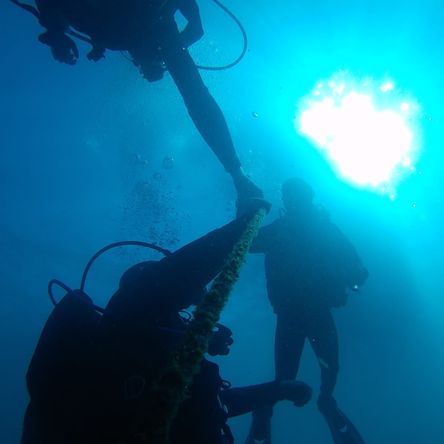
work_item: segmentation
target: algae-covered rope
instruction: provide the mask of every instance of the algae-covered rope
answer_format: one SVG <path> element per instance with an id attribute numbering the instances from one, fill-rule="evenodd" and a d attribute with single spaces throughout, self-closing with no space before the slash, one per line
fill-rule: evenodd
<path id="1" fill-rule="evenodd" d="M 158 444 L 167 444 L 169 440 L 169 430 L 182 402 L 186 397 L 187 391 L 193 382 L 193 378 L 199 371 L 201 362 L 206 352 L 215 326 L 234 286 L 239 277 L 240 272 L 253 240 L 256 236 L 259 228 L 266 213 L 266 209 L 259 209 L 251 219 L 242 235 L 227 259 L 222 269 L 216 278 L 202 303 L 196 308 L 193 319 L 190 324 L 183 342 L 173 355 L 163 374 L 152 391 L 153 410 L 150 414 L 150 423 L 145 438 L 146 442 Z"/>

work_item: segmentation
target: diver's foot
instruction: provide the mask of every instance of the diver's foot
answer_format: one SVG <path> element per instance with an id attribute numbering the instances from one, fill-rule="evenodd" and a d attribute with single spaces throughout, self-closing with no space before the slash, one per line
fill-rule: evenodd
<path id="1" fill-rule="evenodd" d="M 325 418 L 328 423 L 338 429 L 344 428 L 346 422 L 342 413 L 338 408 L 336 400 L 331 396 L 319 396 L 317 403 L 318 409 Z"/>
<path id="2" fill-rule="evenodd" d="M 338 407 L 336 402 L 333 397 L 325 397 L 321 396 L 318 400 L 318 407 L 325 419 L 330 429 L 334 444 L 364 444 L 364 440 L 354 425 L 349 419 Z"/>

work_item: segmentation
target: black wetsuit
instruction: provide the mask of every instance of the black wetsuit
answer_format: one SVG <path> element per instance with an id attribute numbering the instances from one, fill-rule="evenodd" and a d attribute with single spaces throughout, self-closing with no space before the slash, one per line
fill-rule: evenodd
<path id="1" fill-rule="evenodd" d="M 41 15 L 41 24 L 51 31 L 64 32 L 69 26 L 89 36 L 98 48 L 128 51 L 146 79 L 155 81 L 161 78 L 165 69 L 169 71 L 184 101 L 190 115 L 199 132 L 229 173 L 236 174 L 241 167 L 223 113 L 203 82 L 198 70 L 186 47 L 198 39 L 203 31 L 198 6 L 194 0 L 37 0 L 37 5 Z M 178 9 L 188 21 L 188 32 L 179 32 L 174 16 Z"/>
<path id="2" fill-rule="evenodd" d="M 187 327 L 177 313 L 163 319 L 157 319 L 148 332 L 148 328 L 143 328 L 143 334 L 124 320 L 105 327 L 104 353 L 101 362 L 103 369 L 99 372 L 107 377 L 102 379 L 100 398 L 105 401 L 102 405 L 100 417 L 93 417 L 95 439 L 91 442 L 98 443 L 122 442 L 127 443 L 138 442 L 135 436 L 143 432 L 149 424 L 156 421 L 156 410 L 152 408 L 152 401 L 150 397 L 150 384 L 159 377 L 171 353 L 178 346 Z M 223 409 L 220 397 L 223 387 L 223 382 L 219 374 L 219 366 L 205 359 L 201 363 L 200 370 L 188 392 L 189 396 L 182 404 L 172 428 L 170 440 L 171 444 L 193 443 L 200 444 L 222 444 L 227 427 L 226 423 L 227 415 Z"/>
<path id="3" fill-rule="evenodd" d="M 346 290 L 364 282 L 368 275 L 353 246 L 335 225 L 331 223 L 326 215 L 313 207 L 304 214 L 285 215 L 266 227 L 262 228 L 250 251 L 254 253 L 264 253 L 268 295 L 277 317 L 275 341 L 275 371 L 277 380 L 284 380 L 296 378 L 305 341 L 309 342 L 318 359 L 321 370 L 321 397 L 331 398 L 336 383 L 339 367 L 338 344 L 338 336 L 331 308 L 345 305 L 347 298 Z M 272 413 L 271 407 L 255 413 L 256 429 L 262 429 L 260 435 L 269 435 L 267 423 Z"/>
<path id="4" fill-rule="evenodd" d="M 31 400 L 25 419 L 22 444 L 105 444 L 138 443 L 137 439 L 156 412 L 151 408 L 150 387 L 162 371 L 171 353 L 181 340 L 186 327 L 178 313 L 183 308 L 201 299 L 203 287 L 216 276 L 246 226 L 248 218 L 244 217 L 206 235 L 158 262 L 143 262 L 129 269 L 123 276 L 118 290 L 111 299 L 102 318 L 78 294 L 68 294 L 56 308 L 46 324 L 28 372 L 28 384 Z M 227 415 L 220 401 L 222 382 L 217 364 L 204 360 L 189 392 L 190 396 L 182 405 L 172 428 L 171 444 L 217 444 L 229 441 L 230 435 L 225 433 Z"/>

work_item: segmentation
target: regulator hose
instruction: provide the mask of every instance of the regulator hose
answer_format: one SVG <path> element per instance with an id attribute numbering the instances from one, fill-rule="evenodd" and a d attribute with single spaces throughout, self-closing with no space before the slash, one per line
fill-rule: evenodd
<path id="1" fill-rule="evenodd" d="M 141 241 L 127 240 L 129 241 L 121 241 L 112 243 L 105 246 L 96 252 L 90 259 L 84 269 L 81 280 L 80 286 L 78 292 L 85 294 L 86 281 L 90 270 L 95 261 L 106 252 L 112 249 L 124 246 L 135 246 L 147 248 L 158 252 L 166 256 L 172 255 L 171 251 L 158 246 L 158 245 Z M 48 290 L 49 298 L 55 307 L 58 303 L 54 295 L 53 287 L 56 286 L 60 287 L 68 293 L 73 293 L 73 290 L 61 281 L 53 278 L 48 285 Z M 105 309 L 93 304 L 94 309 L 102 314 Z"/>
<path id="2" fill-rule="evenodd" d="M 210 66 L 200 65 L 196 64 L 196 67 L 201 70 L 212 71 L 221 71 L 231 69 L 242 61 L 248 49 L 248 37 L 245 29 L 241 21 L 234 14 L 234 13 L 218 0 L 210 0 L 214 3 L 221 9 L 235 22 L 239 29 L 242 35 L 243 43 L 243 47 L 241 52 L 239 56 L 233 61 L 225 65 L 219 66 Z"/>
<path id="3" fill-rule="evenodd" d="M 151 249 L 163 254 L 165 256 L 171 255 L 171 252 L 154 244 L 140 241 L 120 241 L 109 244 L 102 248 L 93 255 L 85 267 L 81 280 L 80 287 L 79 287 L 82 292 L 85 290 L 86 280 L 89 272 L 92 266 L 97 259 L 106 252 L 112 249 L 124 246 L 137 246 Z"/>

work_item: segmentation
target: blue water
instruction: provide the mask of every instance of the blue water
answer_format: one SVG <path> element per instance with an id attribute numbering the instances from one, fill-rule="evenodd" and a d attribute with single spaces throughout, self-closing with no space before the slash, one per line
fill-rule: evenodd
<path id="1" fill-rule="evenodd" d="M 368 444 L 444 443 L 444 340 L 443 235 L 444 207 L 442 193 L 443 134 L 443 44 L 444 4 L 438 0 L 407 1 L 321 0 L 314 2 L 225 0 L 246 26 L 251 46 L 240 66 L 222 73 L 203 73 L 204 79 L 224 111 L 244 167 L 275 205 L 268 222 L 278 215 L 280 182 L 295 174 L 308 180 L 316 190 L 318 201 L 355 244 L 371 275 L 361 294 L 353 295 L 346 308 L 335 312 L 340 336 L 341 366 L 336 398 L 360 429 Z M 2 62 L 0 72 L 0 200 L 1 204 L 0 315 L 2 354 L 0 376 L 0 443 L 17 443 L 27 397 L 24 382 L 25 372 L 40 331 L 51 307 L 46 294 L 46 281 L 55 276 L 76 287 L 84 264 L 92 253 L 106 243 L 126 238 L 154 241 L 173 249 L 232 219 L 235 195 L 230 180 L 195 130 L 169 76 L 156 84 L 148 84 L 120 54 L 108 53 L 105 60 L 93 65 L 83 57 L 75 67 L 58 65 L 35 39 L 40 30 L 36 21 L 5 1 L 0 4 Z M 400 184 L 396 201 L 355 188 L 338 178 L 323 156 L 294 131 L 293 120 L 299 99 L 311 90 L 316 81 L 342 69 L 360 76 L 390 77 L 419 100 L 422 112 L 419 122 L 422 150 L 416 172 Z M 222 319 L 234 330 L 235 343 L 230 356 L 219 360 L 223 377 L 238 386 L 273 379 L 274 317 L 266 296 L 261 257 L 250 257 Z M 241 48 L 239 31 L 209 0 L 199 0 L 207 36 L 191 50 L 200 63 L 223 63 L 234 58 Z M 301 410 L 286 402 L 278 406 L 274 417 L 274 443 L 331 443 L 327 428 L 313 402 Z M 148 254 L 127 250 L 104 257 L 92 272 L 87 291 L 103 305 L 115 287 L 123 269 Z M 307 348 L 299 377 L 317 388 L 319 384 L 318 364 Z M 250 418 L 242 417 L 230 422 L 238 442 L 245 440 Z M 162 168 L 165 156 L 174 156 L 174 169 Z"/>

